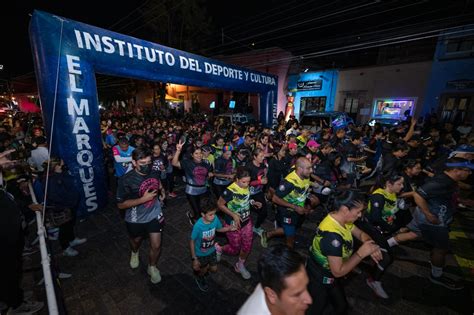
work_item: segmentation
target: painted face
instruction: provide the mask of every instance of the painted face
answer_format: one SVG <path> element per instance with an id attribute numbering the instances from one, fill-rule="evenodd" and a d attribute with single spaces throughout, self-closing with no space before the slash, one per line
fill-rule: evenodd
<path id="1" fill-rule="evenodd" d="M 278 296 L 273 291 L 272 297 L 268 300 L 279 310 L 278 314 L 293 315 L 303 315 L 311 303 L 312 305 L 312 299 L 307 289 L 307 286 L 309 279 L 303 266 L 299 271 L 285 278 L 285 288 Z M 274 293 L 276 296 L 273 296 Z"/>
<path id="2" fill-rule="evenodd" d="M 232 154 L 232 153 L 231 151 L 227 151 L 222 154 L 222 155 L 224 159 L 230 159 L 230 158 Z"/>
<path id="3" fill-rule="evenodd" d="M 237 185 L 242 188 L 248 188 L 249 186 L 250 181 L 250 177 L 244 177 L 240 179 L 237 179 Z"/>

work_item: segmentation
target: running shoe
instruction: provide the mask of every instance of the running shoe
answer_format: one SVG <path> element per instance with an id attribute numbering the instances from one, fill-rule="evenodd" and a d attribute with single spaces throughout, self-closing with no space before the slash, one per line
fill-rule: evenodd
<path id="1" fill-rule="evenodd" d="M 86 238 L 77 238 L 76 236 L 76 238 L 68 244 L 72 247 L 84 244 L 84 243 L 88 241 L 87 240 Z"/>
<path id="2" fill-rule="evenodd" d="M 206 292 L 208 291 L 209 287 L 208 283 L 205 277 L 203 276 L 195 276 L 194 278 L 196 283 L 198 287 L 201 291 Z"/>
<path id="3" fill-rule="evenodd" d="M 131 251 L 130 263 L 130 267 L 133 269 L 134 269 L 138 268 L 139 264 L 139 251 L 135 252 Z"/>
<path id="4" fill-rule="evenodd" d="M 381 283 L 380 281 L 376 281 L 369 279 L 367 279 L 366 282 L 368 286 L 372 289 L 377 296 L 384 299 L 388 299 L 389 297 L 388 295 L 383 288 Z"/>
<path id="5" fill-rule="evenodd" d="M 150 279 L 153 284 L 157 284 L 157 283 L 161 282 L 161 275 L 159 271 L 156 267 L 157 266 L 148 266 L 148 270 L 147 271 L 149 276 L 150 274 Z"/>
<path id="6" fill-rule="evenodd" d="M 14 309 L 10 309 L 7 314 L 33 314 L 39 311 L 44 307 L 44 303 L 43 302 L 33 301 L 24 301 L 21 305 Z"/>
<path id="7" fill-rule="evenodd" d="M 195 220 L 191 212 L 192 211 L 188 211 L 186 214 L 186 215 L 191 226 L 194 226 L 195 222 Z"/>
<path id="8" fill-rule="evenodd" d="M 264 232 L 260 235 L 260 239 L 261 245 L 263 248 L 267 248 L 268 246 L 267 232 L 266 231 L 262 231 Z"/>
<path id="9" fill-rule="evenodd" d="M 448 289 L 451 290 L 461 290 L 465 287 L 458 281 L 456 281 L 447 277 L 443 276 L 443 275 L 439 277 L 434 277 L 431 273 L 429 278 L 432 283 L 443 286 Z"/>
<path id="10" fill-rule="evenodd" d="M 79 253 L 78 251 L 71 247 L 68 247 L 67 249 L 63 251 L 63 255 L 69 257 L 73 257 L 78 255 Z"/>
<path id="11" fill-rule="evenodd" d="M 246 280 L 250 279 L 251 277 L 251 276 L 250 272 L 246 269 L 245 265 L 241 264 L 240 265 L 238 261 L 234 266 L 235 271 L 241 274 L 242 278 Z"/>
<path id="12" fill-rule="evenodd" d="M 256 228 L 257 227 L 253 227 L 253 232 L 260 236 L 261 236 L 264 231 L 264 229 L 260 227 Z"/>
<path id="13" fill-rule="evenodd" d="M 222 253 L 222 247 L 217 243 L 215 243 L 216 254 L 216 258 L 217 262 L 220 262 L 221 261 Z"/>
<path id="14" fill-rule="evenodd" d="M 40 250 L 36 247 L 25 247 L 23 251 L 22 256 L 28 256 L 33 254 L 39 251 Z"/>

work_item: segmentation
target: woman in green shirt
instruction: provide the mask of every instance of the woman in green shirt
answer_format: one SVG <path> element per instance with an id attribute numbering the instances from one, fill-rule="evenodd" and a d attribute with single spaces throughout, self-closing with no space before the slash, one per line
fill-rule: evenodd
<path id="1" fill-rule="evenodd" d="M 352 224 L 361 217 L 366 204 L 364 196 L 353 191 L 348 190 L 339 193 L 336 197 L 334 203 L 334 211 L 328 214 L 318 227 L 310 251 L 310 259 L 308 259 L 307 270 L 310 280 L 308 288 L 313 299 L 313 303 L 308 310 L 308 314 L 323 314 L 330 300 L 333 308 L 332 314 L 343 314 L 347 312 L 348 305 L 340 279 L 350 272 L 365 258 L 369 256 L 376 262 L 382 260 L 382 254 L 378 245 L 365 233 Z M 358 239 L 364 244 L 353 254 L 353 236 Z"/>

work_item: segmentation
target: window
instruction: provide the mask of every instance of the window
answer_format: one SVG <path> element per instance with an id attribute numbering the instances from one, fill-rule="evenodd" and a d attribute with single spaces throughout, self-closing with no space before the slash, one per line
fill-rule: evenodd
<path id="1" fill-rule="evenodd" d="M 359 99 L 357 98 L 346 98 L 344 101 L 344 112 L 348 113 L 349 114 L 357 114 L 359 105 Z"/>
<path id="2" fill-rule="evenodd" d="M 328 99 L 324 96 L 320 96 L 322 97 L 302 97 L 300 101 L 301 107 L 300 112 L 303 113 L 306 111 L 308 111 L 325 112 L 326 106 L 326 99 Z"/>
<path id="3" fill-rule="evenodd" d="M 470 36 L 468 37 L 452 39 L 448 40 L 448 42 L 446 46 L 446 53 L 450 54 L 453 53 L 459 53 L 474 52 L 474 36 Z"/>
<path id="4" fill-rule="evenodd" d="M 473 106 L 470 106 L 472 101 L 472 95 L 448 95 L 442 97 L 440 112 L 441 120 L 445 122 L 451 122 L 455 124 L 459 124 L 469 118 L 473 113 Z"/>

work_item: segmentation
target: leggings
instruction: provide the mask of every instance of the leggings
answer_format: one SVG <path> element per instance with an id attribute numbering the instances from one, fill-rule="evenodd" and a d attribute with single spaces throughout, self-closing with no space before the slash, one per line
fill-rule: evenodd
<path id="1" fill-rule="evenodd" d="M 251 196 L 250 197 L 250 198 L 262 204 L 262 207 L 259 209 L 254 208 L 256 207 L 252 207 L 250 208 L 256 212 L 257 212 L 257 219 L 255 224 L 255 228 L 259 228 L 261 225 L 265 220 L 267 216 L 267 206 L 264 194 L 264 192 L 263 191 Z"/>
<path id="2" fill-rule="evenodd" d="M 386 269 L 392 264 L 393 260 L 393 254 L 391 249 L 386 240 L 386 237 L 368 221 L 364 218 L 365 219 L 358 220 L 356 225 L 363 231 L 369 235 L 379 247 L 387 251 L 382 251 L 383 259 L 376 265 L 372 269 L 372 276 L 374 281 L 380 281 Z"/>
<path id="3" fill-rule="evenodd" d="M 236 255 L 241 252 L 248 253 L 251 251 L 253 237 L 252 222 L 249 218 L 249 222 L 238 230 L 234 231 L 227 232 L 226 236 L 228 240 L 228 244 L 223 247 L 223 252 L 228 255 Z M 229 226 L 229 224 L 225 223 L 224 224 L 225 227 Z"/>
<path id="4" fill-rule="evenodd" d="M 346 314 L 348 309 L 348 304 L 346 299 L 345 292 L 340 279 L 334 279 L 334 282 L 330 284 L 323 283 L 324 274 L 322 266 L 318 265 L 311 257 L 308 258 L 306 267 L 309 279 L 308 290 L 313 300 L 313 302 L 306 312 L 306 314 L 317 315 L 324 314 L 329 302 L 332 307 L 332 312 L 328 312 L 331 314 Z"/>
<path id="5" fill-rule="evenodd" d="M 194 195 L 186 194 L 186 196 L 190 205 L 192 209 L 193 216 L 197 221 L 201 215 L 202 208 L 201 207 L 201 199 L 207 194 L 205 193 L 198 195 Z"/>

